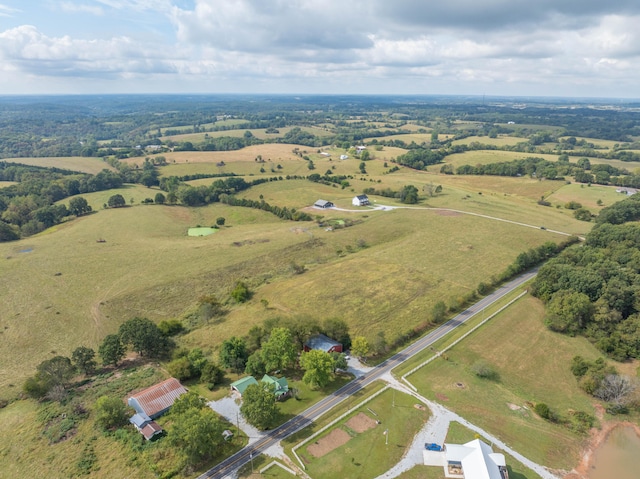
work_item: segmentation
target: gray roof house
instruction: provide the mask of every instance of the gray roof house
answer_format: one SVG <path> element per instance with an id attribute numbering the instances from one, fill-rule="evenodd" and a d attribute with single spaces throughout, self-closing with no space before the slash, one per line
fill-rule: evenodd
<path id="1" fill-rule="evenodd" d="M 324 209 L 334 207 L 334 205 L 332 202 L 325 200 L 319 199 L 314 203 L 314 207 Z"/>

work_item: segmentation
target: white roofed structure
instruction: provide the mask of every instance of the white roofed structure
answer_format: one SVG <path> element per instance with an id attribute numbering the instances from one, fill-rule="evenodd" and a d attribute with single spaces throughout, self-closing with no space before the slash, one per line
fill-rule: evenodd
<path id="1" fill-rule="evenodd" d="M 446 461 L 445 468 L 445 476 L 452 478 L 477 479 L 508 479 L 508 473 L 504 455 L 500 453 L 494 453 L 490 446 L 478 439 L 476 439 L 463 445 L 449 444 L 445 444 L 444 453 Z"/>

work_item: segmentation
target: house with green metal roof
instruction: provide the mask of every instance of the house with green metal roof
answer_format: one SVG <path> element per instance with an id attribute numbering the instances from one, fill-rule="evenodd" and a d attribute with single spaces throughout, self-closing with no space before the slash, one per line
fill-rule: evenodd
<path id="1" fill-rule="evenodd" d="M 287 379 L 283 377 L 279 378 L 273 377 L 265 374 L 261 381 L 262 384 L 270 385 L 273 384 L 274 388 L 274 393 L 277 400 L 284 399 L 290 395 Z M 247 376 L 236 381 L 231 384 L 231 390 L 242 396 L 248 387 L 253 384 L 259 384 L 257 380 L 252 376 Z"/>
<path id="2" fill-rule="evenodd" d="M 290 395 L 290 391 L 288 385 L 287 379 L 285 377 L 279 378 L 273 377 L 265 374 L 261 380 L 262 383 L 267 384 L 273 384 L 275 390 L 274 392 L 277 400 L 282 400 Z"/>

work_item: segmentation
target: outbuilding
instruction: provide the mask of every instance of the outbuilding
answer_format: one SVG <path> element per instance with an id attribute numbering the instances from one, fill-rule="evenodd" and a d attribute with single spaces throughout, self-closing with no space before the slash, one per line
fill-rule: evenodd
<path id="1" fill-rule="evenodd" d="M 343 345 L 337 341 L 330 338 L 323 334 L 318 334 L 311 337 L 304 345 L 304 351 L 307 352 L 311 350 L 319 350 L 327 352 L 327 353 L 336 352 L 340 353 L 343 352 Z"/>
<path id="2" fill-rule="evenodd" d="M 151 419 L 155 419 L 168 411 L 178 397 L 187 392 L 187 391 L 176 378 L 169 378 L 169 379 L 143 390 L 133 395 L 128 398 L 128 405 L 134 409 L 139 414 L 143 414 L 147 416 Z"/>
<path id="3" fill-rule="evenodd" d="M 324 209 L 331 208 L 335 206 L 332 202 L 326 200 L 320 199 L 314 203 L 314 207 Z"/>

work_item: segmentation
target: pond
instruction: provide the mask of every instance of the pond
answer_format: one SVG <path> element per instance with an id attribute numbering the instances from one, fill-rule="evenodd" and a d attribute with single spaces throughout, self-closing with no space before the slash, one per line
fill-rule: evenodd
<path id="1" fill-rule="evenodd" d="M 591 469 L 589 471 L 589 479 L 636 479 L 639 477 L 640 465 L 640 437 L 636 432 L 634 427 L 617 427 L 610 433 L 605 441 L 594 453 Z"/>
<path id="2" fill-rule="evenodd" d="M 192 228 L 188 228 L 188 236 L 207 236 L 212 234 L 216 232 L 217 230 L 216 228 L 210 227 L 196 227 Z"/>

